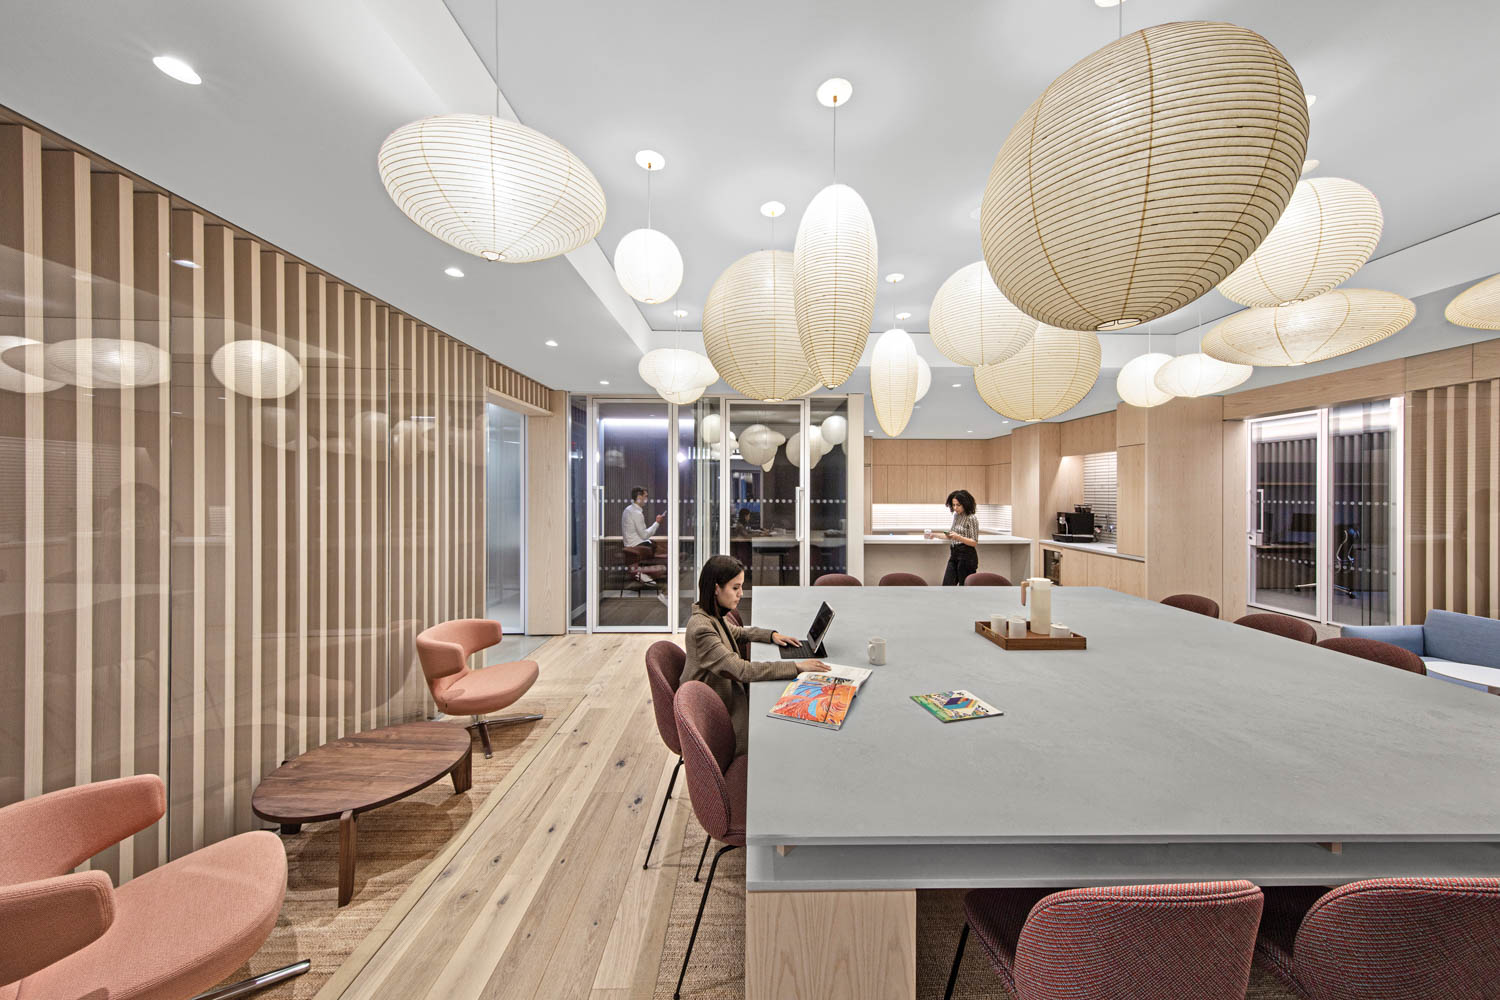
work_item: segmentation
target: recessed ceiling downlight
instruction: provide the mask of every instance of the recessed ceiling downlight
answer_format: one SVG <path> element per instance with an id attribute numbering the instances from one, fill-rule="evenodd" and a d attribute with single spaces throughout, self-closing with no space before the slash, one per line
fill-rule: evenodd
<path id="1" fill-rule="evenodd" d="M 459 268 L 455 266 L 449 266 L 444 271 L 445 275 L 454 278 L 464 278 L 464 272 Z"/>
<path id="2" fill-rule="evenodd" d="M 162 55 L 153 58 L 153 64 L 163 73 L 180 82 L 191 85 L 199 85 L 202 81 L 200 75 L 186 62 L 178 57 L 167 55 Z"/>

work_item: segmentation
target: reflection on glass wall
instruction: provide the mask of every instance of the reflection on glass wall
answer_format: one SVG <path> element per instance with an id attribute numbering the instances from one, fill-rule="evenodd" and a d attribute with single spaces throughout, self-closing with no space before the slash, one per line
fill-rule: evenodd
<path id="1" fill-rule="evenodd" d="M 571 514 L 569 521 L 569 627 L 586 628 L 590 597 L 588 587 L 588 515 L 591 505 L 587 493 L 587 468 L 585 464 L 588 438 L 588 410 L 586 397 L 574 396 L 569 398 L 568 417 L 568 503 Z"/>
<path id="2" fill-rule="evenodd" d="M 729 482 L 730 552 L 747 568 L 740 611 L 747 624 L 753 623 L 753 589 L 760 585 L 799 585 L 801 578 L 800 540 L 805 527 L 801 505 L 801 402 L 773 403 L 730 400 Z M 815 462 L 822 460 L 817 448 L 809 448 Z"/>
<path id="3" fill-rule="evenodd" d="M 523 487 L 525 444 L 525 419 L 522 414 L 489 402 L 486 406 L 487 439 L 486 486 L 487 549 L 486 584 L 487 617 L 500 622 L 507 635 L 524 633 L 522 544 L 524 528 Z"/>
<path id="4" fill-rule="evenodd" d="M 809 446 L 819 454 L 809 466 L 809 584 L 826 573 L 848 573 L 848 541 L 847 537 L 849 468 L 847 451 L 848 405 L 846 398 L 813 396 L 810 400 L 810 425 Z"/>
<path id="5" fill-rule="evenodd" d="M 599 493 L 594 499 L 599 514 L 598 545 L 597 625 L 607 629 L 666 628 L 669 619 L 668 606 L 669 478 L 675 462 L 677 436 L 669 433 L 666 401 L 622 401 L 596 400 L 596 479 Z"/>
<path id="6" fill-rule="evenodd" d="M 1341 624 L 1391 624 L 1396 586 L 1394 553 L 1398 543 L 1396 512 L 1396 445 L 1398 420 L 1391 400 L 1334 407 L 1329 414 L 1330 507 L 1331 549 L 1329 566 L 1331 621 Z"/>
<path id="7" fill-rule="evenodd" d="M 1317 618 L 1318 472 L 1319 416 L 1316 412 L 1252 422 L 1250 431 L 1253 536 L 1250 564 L 1250 604 Z"/>

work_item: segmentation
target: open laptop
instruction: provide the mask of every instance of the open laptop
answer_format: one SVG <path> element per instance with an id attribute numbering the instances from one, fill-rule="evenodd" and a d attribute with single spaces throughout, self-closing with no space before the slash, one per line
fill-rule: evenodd
<path id="1" fill-rule="evenodd" d="M 827 655 L 823 645 L 823 641 L 834 617 L 834 613 L 827 603 L 823 601 L 809 629 L 807 637 L 803 642 L 795 646 L 778 646 L 781 658 L 786 659 L 820 658 Z"/>

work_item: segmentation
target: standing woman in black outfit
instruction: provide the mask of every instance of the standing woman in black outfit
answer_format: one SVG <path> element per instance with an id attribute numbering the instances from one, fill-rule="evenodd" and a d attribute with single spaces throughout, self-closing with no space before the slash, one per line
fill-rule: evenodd
<path id="1" fill-rule="evenodd" d="M 950 492 L 945 503 L 955 514 L 950 531 L 937 533 L 950 542 L 950 554 L 943 581 L 943 586 L 963 586 L 968 576 L 978 570 L 978 549 L 979 525 L 976 513 L 976 503 L 974 497 L 966 490 L 961 489 Z"/>

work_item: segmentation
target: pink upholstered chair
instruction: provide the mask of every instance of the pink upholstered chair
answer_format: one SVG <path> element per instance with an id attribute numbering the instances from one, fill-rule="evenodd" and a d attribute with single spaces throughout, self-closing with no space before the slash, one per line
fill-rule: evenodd
<path id="1" fill-rule="evenodd" d="M 1002 575 L 988 572 L 979 571 L 971 574 L 964 581 L 964 585 L 968 587 L 984 586 L 997 587 L 1009 587 L 1013 584 L 1008 578 Z"/>
<path id="2" fill-rule="evenodd" d="M 0 998 L 107 998 L 111 1000 L 182 1000 L 216 985 L 254 955 L 269 935 L 280 913 L 286 885 L 286 856 L 278 836 L 267 831 L 249 832 L 217 842 L 144 874 L 116 888 L 102 870 L 73 873 L 73 869 L 96 854 L 157 822 L 165 812 L 165 789 L 158 775 L 143 775 L 90 783 L 45 794 L 0 809 L 0 939 Z M 268 986 L 308 971 L 305 961 L 245 982 L 246 989 Z"/>
<path id="3" fill-rule="evenodd" d="M 1427 672 L 1425 663 L 1420 656 L 1408 649 L 1378 640 L 1359 637 L 1336 637 L 1316 643 L 1321 647 L 1425 676 Z"/>
<path id="4" fill-rule="evenodd" d="M 1255 613 L 1243 616 L 1235 620 L 1234 624 L 1243 626 L 1302 642 L 1313 644 L 1317 643 L 1317 633 L 1311 624 L 1299 619 L 1272 613 Z"/>
<path id="5" fill-rule="evenodd" d="M 1267 888 L 1256 959 L 1298 996 L 1318 1000 L 1439 1000 L 1488 1000 L 1500 996 L 1500 878 L 1387 878 L 1350 883 L 1326 892 L 1316 887 Z"/>
<path id="6" fill-rule="evenodd" d="M 1220 617 L 1220 608 L 1217 602 L 1210 598 L 1193 594 L 1177 594 L 1161 599 L 1160 604 L 1217 619 Z"/>
<path id="7" fill-rule="evenodd" d="M 541 714 L 520 714 L 486 721 L 482 716 L 509 707 L 522 697 L 536 681 L 539 670 L 537 662 L 525 660 L 470 670 L 467 663 L 471 655 L 501 642 L 503 635 L 500 623 L 484 619 L 463 619 L 446 622 L 427 628 L 417 636 L 416 643 L 419 658 L 431 692 L 439 710 L 448 715 L 473 717 L 471 731 L 478 730 L 486 759 L 493 756 L 488 727 L 534 721 L 542 718 Z"/>
<path id="8" fill-rule="evenodd" d="M 894 572 L 883 575 L 880 579 L 878 585 L 882 587 L 891 586 L 927 586 L 927 581 L 922 577 L 912 573 L 904 572 Z"/>
<path id="9" fill-rule="evenodd" d="M 852 575 L 841 573 L 828 573 L 820 576 L 813 581 L 813 586 L 822 587 L 828 586 L 857 587 L 862 586 L 861 581 Z"/>
<path id="10" fill-rule="evenodd" d="M 703 682 L 689 680 L 679 687 L 674 700 L 674 711 L 691 800 L 695 815 L 711 839 L 723 843 L 712 862 L 674 996 L 680 998 L 681 988 L 718 862 L 726 852 L 745 845 L 748 756 L 734 757 L 735 736 L 728 710 L 717 694 Z"/>
<path id="11" fill-rule="evenodd" d="M 1046 890 L 978 889 L 965 896 L 966 919 L 944 998 L 951 997 L 970 928 L 974 929 L 1006 991 L 1017 1000 L 1104 1000 L 1123 996 L 1138 1000 L 1241 1000 L 1245 996 L 1255 948 L 1255 935 L 1262 909 L 1262 890 L 1246 881 L 1126 886 L 1075 889 L 1048 894 Z"/>
<path id="12" fill-rule="evenodd" d="M 678 755 L 659 813 L 642 870 L 649 866 L 649 859 L 663 819 L 666 806 L 671 797 L 677 776 L 683 762 L 673 703 L 680 680 L 686 657 L 684 649 L 673 642 L 664 640 L 653 643 L 645 655 L 646 671 L 651 694 L 656 723 L 660 737 L 671 752 Z"/>

